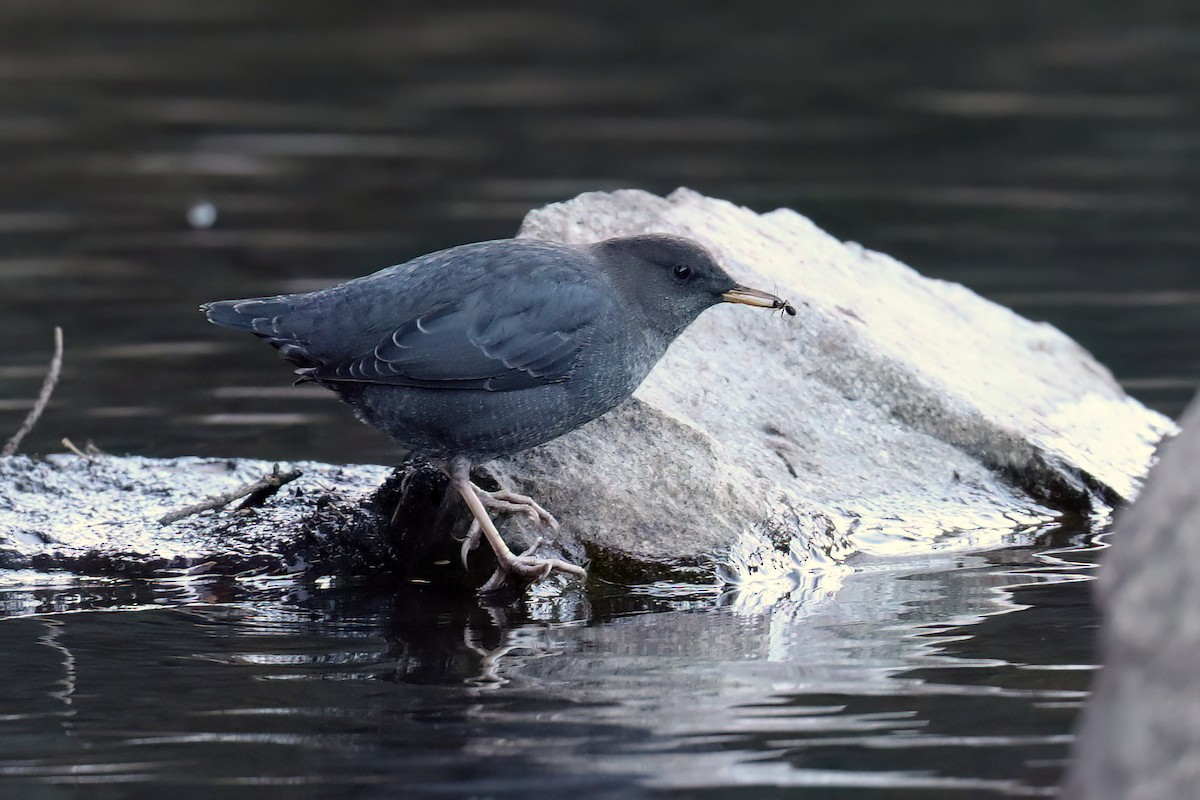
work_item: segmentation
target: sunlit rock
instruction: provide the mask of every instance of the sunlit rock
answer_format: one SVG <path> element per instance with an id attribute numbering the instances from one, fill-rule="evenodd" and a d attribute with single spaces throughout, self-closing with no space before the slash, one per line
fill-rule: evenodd
<path id="1" fill-rule="evenodd" d="M 1200 797 L 1200 468 L 1200 396 L 1183 416 L 1181 434 L 1167 444 L 1138 501 L 1121 513 L 1111 537 L 1112 547 L 1101 566 L 1099 590 L 1104 617 L 1101 651 L 1102 667 L 1079 732 L 1064 798 L 1072 800 L 1116 800 L 1121 797 L 1154 800 Z"/>
<path id="2" fill-rule="evenodd" d="M 588 194 L 529 213 L 520 235 L 576 243 L 652 231 L 691 236 L 715 251 L 737 280 L 773 291 L 795 303 L 799 315 L 768 317 L 722 306 L 705 313 L 674 345 L 626 407 L 550 444 L 496 463 L 499 479 L 539 495 L 574 534 L 599 547 L 658 561 L 705 555 L 728 563 L 731 581 L 761 580 L 736 557 L 749 534 L 774 545 L 786 563 L 792 545 L 780 529 L 808 544 L 834 530 L 832 550 L 897 554 L 941 547 L 994 546 L 1010 533 L 1045 524 L 1061 512 L 1104 515 L 1111 504 L 1133 497 L 1159 439 L 1173 424 L 1125 395 L 1110 373 L 1076 343 L 1050 325 L 1032 322 L 955 284 L 931 280 L 887 256 L 839 241 L 789 209 L 761 214 L 682 189 L 665 199 L 640 191 Z"/>

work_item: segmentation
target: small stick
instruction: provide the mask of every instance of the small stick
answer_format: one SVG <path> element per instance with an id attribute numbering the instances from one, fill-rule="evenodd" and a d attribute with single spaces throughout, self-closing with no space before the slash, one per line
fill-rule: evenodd
<path id="1" fill-rule="evenodd" d="M 193 505 L 182 508 L 164 515 L 158 519 L 159 525 L 168 525 L 187 517 L 208 510 L 219 509 L 242 497 L 254 495 L 255 504 L 260 503 L 275 493 L 283 486 L 301 476 L 302 472 L 297 469 L 291 469 L 280 473 L 277 463 L 272 473 L 241 487 L 212 497 Z M 247 507 L 245 502 L 241 507 Z"/>
<path id="2" fill-rule="evenodd" d="M 89 452 L 85 452 L 81 450 L 67 437 L 63 437 L 61 441 L 64 447 L 72 453 L 79 457 L 89 461 L 96 461 L 96 454 Z"/>
<path id="3" fill-rule="evenodd" d="M 11 456 L 15 454 L 22 440 L 33 428 L 42 414 L 59 379 L 63 360 L 63 336 L 61 327 L 56 326 L 54 330 L 55 350 L 37 400 L 17 432 L 10 438 L 0 453 L 0 456 Z"/>

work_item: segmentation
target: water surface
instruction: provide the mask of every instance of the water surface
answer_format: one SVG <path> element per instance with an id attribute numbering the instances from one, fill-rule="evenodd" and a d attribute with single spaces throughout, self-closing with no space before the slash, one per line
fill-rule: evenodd
<path id="1" fill-rule="evenodd" d="M 1091 537 L 1060 531 L 992 553 L 864 564 L 828 597 L 796 597 L 765 610 L 697 588 L 691 595 L 597 584 L 583 602 L 532 598 L 515 608 L 485 608 L 469 597 L 443 595 L 426 586 L 291 587 L 272 600 L 226 596 L 203 581 L 142 594 L 140 609 L 18 617 L 0 623 L 6 640 L 0 659 L 10 669 L 0 735 L 6 746 L 0 774 L 23 797 L 55 797 L 57 790 L 84 788 L 90 798 L 168 791 L 185 796 L 394 796 L 399 789 L 422 796 L 728 796 L 733 787 L 768 797 L 767 787 L 799 787 L 816 797 L 1046 797 L 1061 769 L 1069 740 L 1067 729 L 1079 707 L 1092 669 L 1091 635 L 1059 607 L 1093 556 Z"/>

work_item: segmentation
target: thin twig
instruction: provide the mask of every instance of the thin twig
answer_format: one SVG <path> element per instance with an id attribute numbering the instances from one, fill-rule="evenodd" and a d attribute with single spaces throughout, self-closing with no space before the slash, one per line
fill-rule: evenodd
<path id="1" fill-rule="evenodd" d="M 277 464 L 272 473 L 239 488 L 212 497 L 200 502 L 177 510 L 160 517 L 158 521 L 160 525 L 168 525 L 187 517 L 208 510 L 219 509 L 240 498 L 249 495 L 255 495 L 256 502 L 261 502 L 276 492 L 284 485 L 300 477 L 303 473 L 297 469 L 290 469 L 281 473 Z"/>
<path id="2" fill-rule="evenodd" d="M 22 440 L 33 428 L 42 414 L 60 377 L 63 359 L 63 335 L 61 327 L 56 326 L 54 330 L 55 350 L 37 400 L 19 429 L 8 441 L 1 452 L 0 456 L 11 456 L 16 452 Z"/>
<path id="3" fill-rule="evenodd" d="M 90 462 L 95 462 L 101 457 L 108 454 L 96 447 L 93 441 L 89 439 L 82 450 L 78 447 L 67 437 L 63 437 L 61 443 L 69 452 Z"/>
<path id="4" fill-rule="evenodd" d="M 69 451 L 79 457 L 89 461 L 96 461 L 96 455 L 92 453 L 81 451 L 68 437 L 64 437 L 61 441 L 62 445 Z"/>

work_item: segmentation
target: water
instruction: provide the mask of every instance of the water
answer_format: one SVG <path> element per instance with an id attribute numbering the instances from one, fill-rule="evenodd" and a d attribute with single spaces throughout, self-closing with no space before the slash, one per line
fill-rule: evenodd
<path id="1" fill-rule="evenodd" d="M 0 774 L 17 797 L 55 797 L 72 788 L 100 798 L 166 791 L 183 796 L 393 796 L 400 787 L 419 796 L 541 797 L 732 796 L 772 796 L 767 786 L 793 786 L 819 797 L 1044 797 L 1061 770 L 1073 720 L 1092 670 L 1091 630 L 1078 627 L 1078 608 L 1062 609 L 1063 591 L 1092 558 L 1087 537 L 1058 534 L 1031 550 L 1024 541 L 1007 550 L 902 564 L 872 563 L 848 579 L 831 601 L 781 604 L 764 613 L 700 590 L 666 599 L 616 586 L 595 585 L 583 608 L 533 600 L 516 609 L 482 609 L 475 600 L 412 587 L 296 587 L 274 601 L 223 598 L 217 587 L 188 586 L 194 603 L 180 607 L 8 619 L 0 661 L 11 675 L 0 720 Z"/>
<path id="2" fill-rule="evenodd" d="M 1176 416 L 1200 379 L 1200 274 L 1197 270 L 1199 29 L 1183 2 L 950 3 L 726 4 L 442 4 L 419 10 L 382 2 L 292 5 L 253 0 L 193 4 L 124 0 L 80 5 L 15 2 L 0 7 L 0 324 L 0 430 L 15 430 L 39 387 L 56 323 L 66 330 L 67 362 L 52 404 L 23 449 L 56 452 L 63 436 L 113 452 L 389 463 L 393 450 L 322 392 L 296 386 L 273 352 L 207 326 L 194 309 L 203 300 L 316 287 L 450 244 L 511 235 L 527 208 L 586 190 L 637 186 L 664 193 L 681 184 L 756 208 L 794 207 L 828 229 L 1058 325 L 1087 346 L 1145 403 Z M 764 612 L 704 588 L 594 586 L 579 603 L 536 599 L 507 611 L 387 585 L 263 586 L 252 592 L 209 579 L 0 590 L 7 610 L 94 608 L 92 612 L 14 617 L 1 622 L 0 796 L 240 796 L 448 796 L 777 797 L 800 785 L 806 798 L 1044 796 L 1059 778 L 1072 723 L 1093 669 L 1088 578 L 1096 532 L 1063 529 L 1003 550 L 898 563 L 861 561 L 840 586 Z M 193 209 L 206 202 L 217 212 L 209 227 Z"/>

